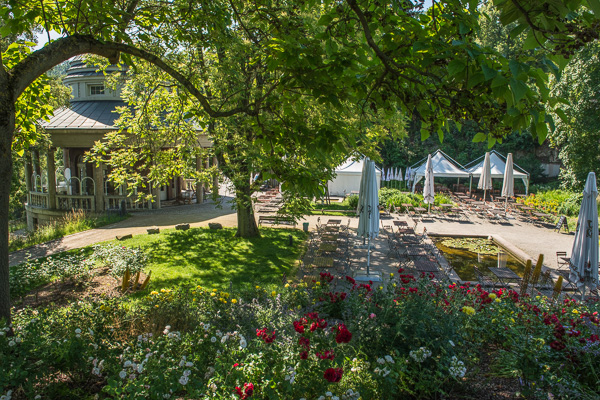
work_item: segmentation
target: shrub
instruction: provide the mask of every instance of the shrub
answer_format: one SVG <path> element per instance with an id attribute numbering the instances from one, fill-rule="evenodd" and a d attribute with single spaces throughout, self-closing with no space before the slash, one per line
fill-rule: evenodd
<path id="1" fill-rule="evenodd" d="M 92 277 L 93 263 L 81 253 L 76 255 L 66 254 L 68 255 L 61 254 L 41 259 L 31 261 L 10 267 L 9 272 L 9 279 L 11 290 L 11 295 L 14 297 L 22 296 L 26 294 L 37 287 L 51 282 L 71 280 L 77 283 L 86 281 Z"/>
<path id="2" fill-rule="evenodd" d="M 116 278 L 121 279 L 128 268 L 130 272 L 133 275 L 139 271 L 143 271 L 148 262 L 148 256 L 142 249 L 134 249 L 123 246 L 113 245 L 98 245 L 93 246 L 94 252 L 91 258 L 102 265 L 108 267 L 112 276 Z"/>
<path id="3" fill-rule="evenodd" d="M 357 208 L 359 200 L 359 196 L 354 194 L 352 195 L 347 196 L 345 200 L 348 205 L 349 206 L 355 209 Z"/>

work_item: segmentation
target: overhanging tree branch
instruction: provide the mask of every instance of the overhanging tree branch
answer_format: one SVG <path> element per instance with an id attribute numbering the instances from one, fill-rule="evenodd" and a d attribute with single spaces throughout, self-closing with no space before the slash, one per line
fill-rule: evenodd
<path id="1" fill-rule="evenodd" d="M 98 40 L 88 35 L 73 35 L 59 39 L 32 53 L 12 68 L 9 72 L 13 90 L 13 101 L 17 100 L 21 93 L 41 75 L 53 67 L 77 55 L 86 54 L 95 54 L 107 58 L 113 64 L 118 62 L 118 54 L 122 52 L 145 60 L 155 65 L 167 73 L 177 81 L 197 99 L 206 113 L 213 118 L 226 117 L 242 113 L 252 116 L 259 112 L 259 108 L 255 102 L 244 106 L 240 106 L 224 111 L 217 111 L 212 108 L 206 96 L 187 78 L 168 64 L 161 58 L 147 51 L 128 44 L 103 41 Z"/>

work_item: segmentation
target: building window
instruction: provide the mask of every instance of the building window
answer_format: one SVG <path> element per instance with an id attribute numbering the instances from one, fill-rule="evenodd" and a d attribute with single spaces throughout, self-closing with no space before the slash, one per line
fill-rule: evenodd
<path id="1" fill-rule="evenodd" d="M 90 95 L 100 95 L 104 94 L 104 85 L 94 85 L 90 86 Z"/>

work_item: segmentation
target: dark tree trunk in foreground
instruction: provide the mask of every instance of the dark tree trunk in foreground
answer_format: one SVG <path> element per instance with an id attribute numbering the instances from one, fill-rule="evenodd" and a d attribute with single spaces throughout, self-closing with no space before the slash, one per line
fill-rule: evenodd
<path id="1" fill-rule="evenodd" d="M 253 209 L 250 186 L 240 188 L 236 187 L 237 226 L 238 225 L 236 236 L 245 238 L 254 237 L 260 237 L 260 234 Z"/>
<path id="2" fill-rule="evenodd" d="M 0 222 L 0 320 L 5 320 L 6 324 L 11 322 L 11 308 L 9 278 L 9 230 L 8 225 L 9 215 L 9 201 L 13 166 L 12 159 L 11 147 L 15 123 L 15 108 L 11 91 L 5 90 L 0 92 Z M 0 82 L 1 88 L 7 88 L 7 82 Z"/>

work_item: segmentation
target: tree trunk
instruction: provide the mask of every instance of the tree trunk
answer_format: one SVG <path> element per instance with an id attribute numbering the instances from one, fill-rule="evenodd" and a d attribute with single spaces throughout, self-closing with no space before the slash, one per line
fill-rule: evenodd
<path id="1" fill-rule="evenodd" d="M 9 90 L 0 90 L 0 320 L 7 324 L 11 322 L 11 310 L 9 276 L 9 253 L 8 249 L 9 235 L 8 220 L 9 222 L 9 201 L 11 185 L 12 171 L 12 158 L 11 147 L 15 124 L 15 107 L 12 100 L 12 95 Z M 9 85 L 0 85 L 5 89 Z M 0 321 L 0 329 L 3 326 Z"/>
<path id="2" fill-rule="evenodd" d="M 250 185 L 242 188 L 236 188 L 236 199 L 237 217 L 238 227 L 236 236 L 245 238 L 254 237 L 260 237 L 260 233 L 256 221 L 252 204 Z"/>

